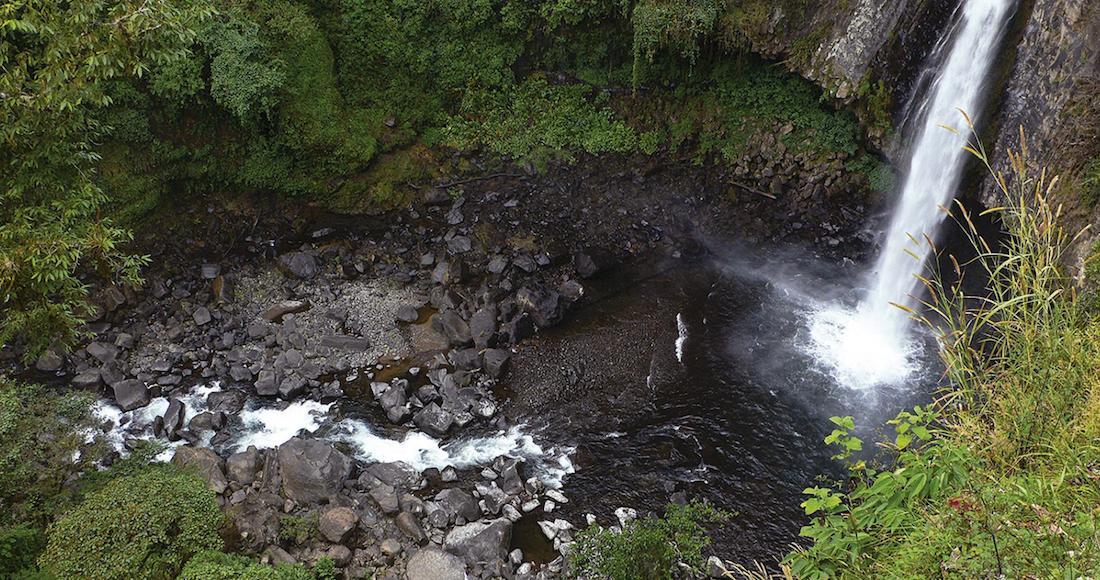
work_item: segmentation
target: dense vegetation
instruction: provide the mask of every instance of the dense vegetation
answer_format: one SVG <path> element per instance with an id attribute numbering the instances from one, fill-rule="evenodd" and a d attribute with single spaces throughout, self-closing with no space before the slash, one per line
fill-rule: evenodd
<path id="1" fill-rule="evenodd" d="M 1100 487 L 1098 479 L 1100 420 L 1100 322 L 1063 272 L 1064 254 L 1070 238 L 1059 226 L 1059 211 L 1046 201 L 1056 183 L 1028 173 L 1023 159 L 1013 158 L 1014 180 L 996 179 L 1010 206 L 995 209 L 1006 230 L 1006 240 L 998 247 L 985 242 L 962 207 L 956 210 L 960 225 L 970 236 L 978 256 L 966 266 L 989 276 L 987 295 L 964 297 L 960 283 L 946 284 L 940 275 L 929 277 L 926 323 L 939 333 L 951 386 L 933 407 L 903 412 L 892 422 L 896 437 L 880 444 L 895 455 L 888 465 L 876 465 L 859 452 L 863 443 L 851 435 L 851 418 L 835 418 L 836 429 L 827 441 L 840 447 L 837 457 L 848 465 L 850 478 L 835 485 L 807 489 L 806 512 L 815 518 L 802 532 L 813 544 L 788 556 L 787 563 L 799 578 L 930 577 L 1087 577 L 1100 568 Z"/>
<path id="2" fill-rule="evenodd" d="M 70 3 L 30 0 L 5 4 L 0 11 L 0 183 L 0 306 L 8 315 L 0 319 L 0 343 L 18 341 L 29 360 L 49 347 L 65 348 L 78 342 L 80 323 L 95 313 L 85 294 L 91 279 L 136 284 L 146 260 L 127 244 L 132 227 L 157 208 L 201 194 L 246 195 L 275 193 L 345 211 L 371 211 L 405 203 L 414 184 L 467 168 L 468 161 L 445 154 L 447 148 L 479 152 L 536 167 L 582 154 L 684 152 L 697 159 L 736 159 L 752 134 L 782 128 L 788 146 L 811 151 L 856 153 L 860 132 L 854 115 L 833 111 L 811 84 L 747 54 L 753 36 L 766 24 L 775 4 L 762 0 L 450 0 L 435 2 L 376 0 L 232 0 L 213 6 L 201 1 L 134 0 Z M 785 0 L 786 14 L 798 15 L 802 0 Z M 797 31 L 798 16 L 777 24 Z"/>
<path id="3" fill-rule="evenodd" d="M 580 533 L 569 556 L 569 575 L 578 578 L 606 578 L 611 580 L 654 579 L 673 579 L 680 571 L 678 566 L 686 566 L 698 573 L 704 572 L 705 562 L 703 551 L 710 543 L 705 526 L 723 521 L 728 515 L 703 502 L 695 500 L 685 505 L 669 504 L 663 519 L 651 516 L 628 522 L 620 529 L 609 529 L 594 525 L 587 528 Z"/>

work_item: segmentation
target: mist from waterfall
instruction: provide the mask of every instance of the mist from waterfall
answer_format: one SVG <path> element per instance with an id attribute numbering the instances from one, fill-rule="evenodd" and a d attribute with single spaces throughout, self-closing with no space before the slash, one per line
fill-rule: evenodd
<path id="1" fill-rule="evenodd" d="M 964 0 L 954 23 L 932 55 L 932 62 L 943 62 L 928 92 L 913 97 L 923 101 L 917 113 L 923 116 L 910 141 L 909 156 L 898 202 L 894 208 L 877 263 L 869 274 L 867 294 L 856 308 L 830 304 L 814 313 L 810 324 L 811 354 L 840 384 L 857 389 L 901 382 L 914 371 L 919 342 L 914 339 L 909 314 L 897 305 L 913 306 L 918 282 L 916 276 L 921 272 L 932 250 L 926 238 L 934 239 L 946 215 L 943 209 L 954 199 L 969 154 L 964 149 L 971 132 L 962 110 L 974 118 L 981 112 L 985 87 L 1015 0 Z"/>

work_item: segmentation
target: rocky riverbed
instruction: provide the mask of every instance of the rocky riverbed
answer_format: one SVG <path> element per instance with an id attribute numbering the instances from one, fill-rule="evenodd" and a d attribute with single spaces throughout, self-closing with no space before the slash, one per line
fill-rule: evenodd
<path id="1" fill-rule="evenodd" d="M 630 353 L 648 340 L 676 340 L 641 322 L 635 335 L 616 327 L 616 336 L 602 336 L 581 326 L 567 342 L 530 340 L 555 327 L 568 330 L 577 313 L 648 276 L 705 257 L 714 238 L 735 239 L 749 246 L 796 242 L 833 257 L 859 257 L 868 243 L 857 234 L 867 221 L 867 193 L 838 169 L 791 175 L 769 195 L 737 183 L 744 171 L 674 164 L 639 165 L 590 161 L 537 174 L 497 173 L 421 188 L 420 200 L 405 210 L 375 217 L 334 216 L 284 205 L 244 209 L 194 209 L 179 223 L 202 223 L 206 229 L 174 229 L 155 240 L 155 264 L 143 289 L 105 287 L 95 290 L 100 313 L 88 328 L 95 338 L 68 356 L 50 352 L 24 373 L 103 394 L 95 412 L 104 420 L 102 435 L 122 455 L 137 441 L 155 439 L 166 446 L 162 458 L 197 469 L 215 491 L 234 525 L 235 547 L 273 562 L 312 561 L 330 556 L 347 577 L 435 579 L 473 577 L 556 577 L 575 532 L 595 518 L 568 510 L 574 451 L 535 418 L 551 409 L 575 409 L 609 425 L 646 412 L 649 368 L 640 368 Z M 601 524 L 612 525 L 659 506 L 636 505 L 601 515 Z M 785 186 L 806 195 L 782 195 Z M 559 349 L 543 359 L 540 348 Z"/>

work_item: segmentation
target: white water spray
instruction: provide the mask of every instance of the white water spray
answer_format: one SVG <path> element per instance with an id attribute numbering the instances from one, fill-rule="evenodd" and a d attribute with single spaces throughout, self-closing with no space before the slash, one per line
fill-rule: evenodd
<path id="1" fill-rule="evenodd" d="M 954 198 L 968 155 L 963 149 L 970 134 L 961 110 L 974 117 L 980 112 L 984 87 L 1015 0 L 965 0 L 955 27 L 936 52 L 948 51 L 939 74 L 927 94 L 921 107 L 924 118 L 913 138 L 907 174 L 884 241 L 884 246 L 871 276 L 869 292 L 857 309 L 848 309 L 832 306 L 816 313 L 811 323 L 811 352 L 841 383 L 856 389 L 903 381 L 915 370 L 918 346 L 910 333 L 909 315 L 895 305 L 912 306 L 917 274 L 921 272 L 931 250 L 924 236 L 933 238 L 945 216 L 943 209 Z"/>

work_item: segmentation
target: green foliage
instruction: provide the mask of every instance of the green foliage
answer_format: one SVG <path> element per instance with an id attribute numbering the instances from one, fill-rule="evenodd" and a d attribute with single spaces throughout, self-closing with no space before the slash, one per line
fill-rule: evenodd
<path id="1" fill-rule="evenodd" d="M 892 97 L 884 82 L 880 79 L 877 83 L 873 83 L 866 77 L 857 88 L 857 94 L 864 109 L 867 113 L 873 127 L 884 133 L 889 132 L 892 127 L 891 115 Z"/>
<path id="2" fill-rule="evenodd" d="M 613 580 L 671 579 L 679 562 L 685 564 L 698 571 L 702 569 L 705 562 L 701 551 L 710 543 L 703 524 L 714 524 L 729 516 L 704 502 L 693 501 L 684 506 L 669 504 L 664 518 L 649 517 L 631 522 L 621 531 L 613 531 L 597 526 L 591 526 L 578 534 L 576 543 L 569 557 L 568 575 L 579 578 L 601 577 Z"/>
<path id="3" fill-rule="evenodd" d="M 850 172 L 863 174 L 867 179 L 872 190 L 879 193 L 888 193 L 893 190 L 895 183 L 895 176 L 890 165 L 869 154 L 863 154 L 846 163 L 846 169 Z"/>
<path id="4" fill-rule="evenodd" d="M 209 54 L 210 80 L 210 94 L 214 101 L 243 122 L 255 121 L 269 114 L 279 102 L 282 88 L 287 79 L 286 63 L 272 52 L 271 48 L 261 36 L 259 25 L 243 18 L 233 18 L 215 21 L 204 32 L 202 39 L 205 51 Z"/>
<path id="5" fill-rule="evenodd" d="M 965 271 L 955 259 L 950 279 L 936 270 L 924 281 L 930 293 L 918 315 L 938 335 L 951 386 L 934 406 L 901 413 L 889 423 L 896 433 L 892 442 L 883 444 L 894 453 L 890 467 L 877 470 L 842 453 L 851 473 L 847 481 L 805 490 L 810 497 L 803 505 L 815 519 L 801 531 L 814 544 L 789 555 L 786 561 L 799 578 L 1041 577 L 1085 578 L 1100 568 L 1100 489 L 1096 467 L 1100 459 L 1100 321 L 1084 314 L 1062 270 L 1063 253 L 1071 239 L 1058 225 L 1058 210 L 1046 201 L 1053 186 L 1041 172 L 1034 178 L 1022 157 L 1012 156 L 1011 181 L 999 175 L 992 178 L 1009 205 L 988 211 L 998 214 L 1006 235 L 996 247 L 982 238 L 972 218 L 961 205 L 954 213 L 976 254 Z M 963 278 L 976 270 L 989 282 L 980 297 L 963 294 Z M 831 437 L 835 445 L 847 442 L 852 425 L 846 422 Z M 971 151 L 989 166 L 983 150 L 977 145 Z"/>
<path id="6" fill-rule="evenodd" d="M 183 58 L 199 24 L 213 10 L 205 2 L 131 1 L 60 3 L 49 0 L 32 0 L 5 4 L 0 10 L 0 86 L 0 123 L 0 205 L 0 307 L 6 314 L 0 321 L 0 344 L 19 339 L 27 342 L 26 356 L 31 359 L 54 342 L 70 346 L 77 338 L 76 328 L 88 314 L 85 287 L 76 273 L 83 267 L 94 267 L 98 273 L 133 284 L 145 260 L 121 250 L 130 235 L 97 213 L 108 196 L 92 178 L 98 156 L 94 144 L 106 132 L 100 114 L 111 102 L 107 87 L 113 78 L 144 76 L 151 67 Z"/>
<path id="7" fill-rule="evenodd" d="M 1088 207 L 1094 207 L 1100 198 L 1100 157 L 1095 157 L 1086 164 L 1081 179 L 1081 184 L 1082 190 L 1080 194 L 1081 198 Z"/>
<path id="8" fill-rule="evenodd" d="M 318 517 L 316 513 L 311 513 L 304 515 L 284 515 L 280 517 L 279 536 L 281 540 L 295 544 L 301 544 L 318 537 Z"/>
<path id="9" fill-rule="evenodd" d="M 92 398 L 86 394 L 55 394 L 40 386 L 23 384 L 0 375 L 0 577 L 31 568 L 45 541 L 44 528 L 54 513 L 65 505 L 63 485 L 74 475 L 87 468 L 96 457 L 95 448 L 85 445 L 85 431 L 93 422 L 88 408 Z"/>
<path id="10" fill-rule="evenodd" d="M 521 160 L 543 162 L 556 155 L 569 160 L 573 159 L 572 151 L 580 150 L 591 154 L 632 151 L 640 145 L 634 131 L 613 117 L 611 110 L 601 105 L 606 97 L 601 92 L 592 104 L 588 99 L 592 90 L 582 85 L 551 85 L 544 79 L 532 78 L 510 90 L 468 94 L 461 107 L 468 117 L 456 119 L 447 132 L 451 145 L 462 148 L 482 145 L 497 153 Z"/>
<path id="11" fill-rule="evenodd" d="M 44 571 L 60 579 L 93 577 L 100 578 L 170 578 L 176 575 L 191 556 L 201 551 L 219 549 L 223 545 L 219 533 L 223 517 L 214 495 L 200 478 L 169 466 L 156 465 L 133 475 L 113 479 L 102 488 L 89 494 L 84 501 L 49 526 L 47 545 L 38 562 Z"/>
<path id="12" fill-rule="evenodd" d="M 324 576 L 311 574 L 309 570 L 299 564 L 281 564 L 274 566 L 263 565 L 242 556 L 233 555 L 211 550 L 196 553 L 186 564 L 178 577 L 178 580 L 315 580 L 324 580 Z"/>
<path id="13" fill-rule="evenodd" d="M 775 124 L 787 125 L 792 129 L 782 137 L 788 146 L 799 150 L 821 152 L 841 152 L 851 155 L 857 151 L 860 132 L 854 116 L 847 112 L 830 110 L 823 106 L 821 92 L 809 82 L 775 67 L 756 62 L 739 68 L 729 65 L 717 67 L 712 75 L 715 85 L 714 98 L 724 117 L 723 130 L 727 131 L 731 146 L 735 148 L 747 141 L 757 131 L 772 130 Z"/>

